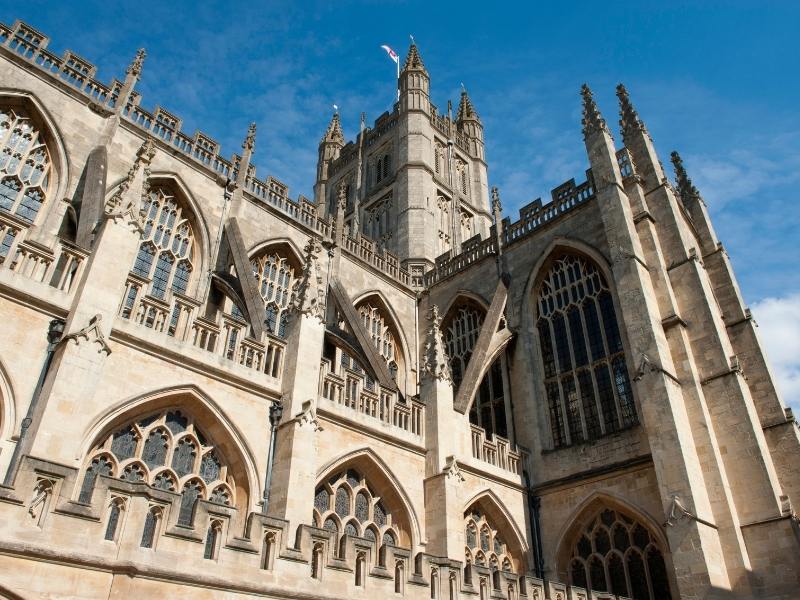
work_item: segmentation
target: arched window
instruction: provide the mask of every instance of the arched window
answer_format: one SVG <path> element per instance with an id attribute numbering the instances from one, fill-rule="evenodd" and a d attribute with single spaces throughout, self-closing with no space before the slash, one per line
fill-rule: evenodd
<path id="1" fill-rule="evenodd" d="M 162 515 L 161 509 L 157 507 L 151 507 L 146 514 L 145 521 L 140 546 L 144 548 L 153 548 L 158 534 L 158 530 Z"/>
<path id="2" fill-rule="evenodd" d="M 396 342 L 388 323 L 388 319 L 385 319 L 380 309 L 367 302 L 359 305 L 358 310 L 364 326 L 370 335 L 373 343 L 378 351 L 388 364 L 396 358 Z"/>
<path id="3" fill-rule="evenodd" d="M 107 524 L 105 532 L 104 539 L 108 541 L 117 541 L 119 527 L 125 503 L 124 499 L 120 498 L 112 498 L 109 509 Z"/>
<path id="4" fill-rule="evenodd" d="M 262 554 L 261 569 L 268 570 L 272 568 L 276 546 L 276 534 L 273 532 L 269 532 L 264 536 L 264 540 Z"/>
<path id="5" fill-rule="evenodd" d="M 435 174 L 440 175 L 441 173 L 441 168 L 443 149 L 442 145 L 437 141 L 434 146 L 434 170 Z"/>
<path id="6" fill-rule="evenodd" d="M 467 172 L 468 170 L 467 164 L 458 158 L 456 162 L 457 184 L 462 194 L 468 197 L 469 193 L 468 174 Z"/>
<path id="7" fill-rule="evenodd" d="M 259 256 L 251 261 L 254 274 L 257 279 L 260 293 L 265 306 L 265 322 L 269 333 L 281 337 L 285 336 L 285 329 L 288 312 L 292 299 L 292 290 L 296 279 L 295 269 L 283 253 L 272 250 Z"/>
<path id="8" fill-rule="evenodd" d="M 605 278 L 595 265 L 580 256 L 569 254 L 554 258 L 538 287 L 537 300 L 537 323 L 553 443 L 557 447 L 592 439 L 634 424 L 637 420 L 622 343 L 610 290 Z"/>
<path id="9" fill-rule="evenodd" d="M 475 563 L 486 566 L 488 556 L 488 565 L 492 574 L 493 587 L 500 590 L 500 565 L 503 564 L 503 570 L 509 573 L 514 573 L 513 566 L 514 561 L 507 546 L 499 533 L 481 509 L 474 505 L 465 514 L 464 521 L 466 545 L 465 554 L 471 577 L 471 569 L 469 557 L 475 556 Z M 470 583 L 467 579 L 467 571 L 465 567 L 465 583 Z"/>
<path id="10" fill-rule="evenodd" d="M 450 201 L 442 196 L 437 196 L 438 222 L 438 242 L 437 255 L 443 254 L 451 249 L 451 231 L 452 227 L 451 222 L 450 205 Z"/>
<path id="11" fill-rule="evenodd" d="M 381 502 L 372 491 L 364 477 L 355 469 L 349 469 L 331 476 L 326 483 L 319 486 L 316 491 L 313 512 L 313 522 L 323 523 L 323 528 L 338 534 L 339 530 L 337 519 L 344 523 L 343 534 L 357 536 L 362 532 L 364 538 L 383 544 L 397 546 L 397 524 Z M 329 505 L 333 498 L 333 506 Z M 353 503 L 350 498 L 356 498 Z"/>
<path id="12" fill-rule="evenodd" d="M 366 559 L 364 552 L 359 552 L 356 559 L 355 580 L 355 585 L 359 587 L 364 587 L 365 583 Z"/>
<path id="13" fill-rule="evenodd" d="M 164 300 L 168 290 L 182 294 L 186 294 L 191 272 L 195 269 L 194 233 L 187 214 L 170 189 L 165 186 L 154 186 L 143 201 L 142 212 L 145 219 L 139 250 L 132 270 L 136 275 L 151 280 L 150 294 Z"/>
<path id="14" fill-rule="evenodd" d="M 399 594 L 403 594 L 403 582 L 404 566 L 402 561 L 397 561 L 395 566 L 394 583 L 394 587 L 395 593 Z"/>
<path id="15" fill-rule="evenodd" d="M 671 594 L 661 544 L 642 523 L 619 511 L 605 509 L 598 512 L 588 527 L 582 527 L 571 551 L 568 571 L 571 584 L 591 590 L 644 600 L 670 600 Z"/>
<path id="16" fill-rule="evenodd" d="M 449 578 L 449 600 L 457 600 L 457 587 L 456 574 L 451 571 Z"/>
<path id="17" fill-rule="evenodd" d="M 28 223 L 33 223 L 52 189 L 51 160 L 43 135 L 26 110 L 18 107 L 0 107 L 0 209 L 13 214 Z"/>
<path id="18" fill-rule="evenodd" d="M 438 571 L 435 569 L 431 569 L 430 582 L 430 598 L 434 599 L 438 598 L 438 588 L 439 582 Z"/>
<path id="19" fill-rule="evenodd" d="M 226 505 L 233 505 L 235 483 L 218 448 L 195 424 L 193 418 L 177 409 L 168 409 L 144 417 L 106 435 L 93 449 L 89 456 L 79 498 L 81 502 L 90 503 L 96 477 L 101 474 L 135 482 L 141 481 L 155 488 L 182 493 L 178 522 L 190 525 L 196 501 L 202 499 Z"/>
<path id="20" fill-rule="evenodd" d="M 212 520 L 207 530 L 204 551 L 204 559 L 216 560 L 218 555 L 222 530 L 222 523 L 217 520 Z"/>
<path id="21" fill-rule="evenodd" d="M 450 311 L 443 324 L 444 340 L 448 355 L 455 389 L 459 387 L 467 368 L 483 324 L 484 310 L 474 302 L 465 302 Z M 481 427 L 488 433 L 508 438 L 508 429 L 506 411 L 506 383 L 504 379 L 502 359 L 498 357 L 486 372 L 477 390 L 470 411 L 470 422 Z"/>
<path id="22" fill-rule="evenodd" d="M 385 154 L 383 158 L 383 166 L 382 164 L 383 172 L 383 177 L 384 179 L 388 178 L 390 171 L 390 165 L 391 159 L 389 154 Z"/>

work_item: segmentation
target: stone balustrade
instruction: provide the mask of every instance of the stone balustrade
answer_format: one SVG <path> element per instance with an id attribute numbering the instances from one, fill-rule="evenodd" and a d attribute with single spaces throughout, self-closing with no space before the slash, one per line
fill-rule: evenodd
<path id="1" fill-rule="evenodd" d="M 527 454 L 525 450 L 512 444 L 509 440 L 496 435 L 489 439 L 484 429 L 471 424 L 472 456 L 477 459 L 514 474 L 522 475 Z"/>
<path id="2" fill-rule="evenodd" d="M 357 239 L 350 236 L 347 231 L 343 230 L 341 242 L 342 248 L 349 254 L 358 258 L 387 275 L 393 280 L 405 286 L 411 286 L 411 277 L 408 271 L 401 267 L 398 257 L 385 249 L 378 251 L 375 246 L 375 242 L 368 238 L 361 236 Z"/>
<path id="3" fill-rule="evenodd" d="M 284 341 L 270 335 L 263 343 L 247 336 L 248 325 L 239 319 L 223 313 L 219 324 L 198 315 L 200 305 L 195 299 L 179 294 L 171 294 L 168 300 L 159 299 L 145 293 L 151 282 L 132 273 L 128 277 L 125 294 L 118 315 L 143 327 L 168 336 L 229 360 L 247 368 L 262 372 L 273 378 L 281 379 L 286 345 Z"/>
<path id="4" fill-rule="evenodd" d="M 364 373 L 346 369 L 342 375 L 331 371 L 329 361 L 323 360 L 321 364 L 321 374 L 320 397 L 338 405 L 419 437 L 423 437 L 424 411 L 424 404 L 415 398 L 401 400 L 395 391 L 382 387 Z"/>

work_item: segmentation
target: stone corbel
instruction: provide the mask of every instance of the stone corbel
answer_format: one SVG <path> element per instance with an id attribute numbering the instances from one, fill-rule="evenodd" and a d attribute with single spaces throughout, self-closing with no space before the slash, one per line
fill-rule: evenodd
<path id="1" fill-rule="evenodd" d="M 714 529 L 719 529 L 716 525 L 699 517 L 683 506 L 678 495 L 672 495 L 672 502 L 667 520 L 662 524 L 666 527 L 675 525 L 677 521 L 683 518 L 687 518 L 703 524 Z"/>
<path id="2" fill-rule="evenodd" d="M 447 479 L 452 480 L 456 483 L 461 483 L 465 482 L 465 479 L 454 456 L 451 455 L 446 458 L 446 464 L 442 471 L 445 474 Z"/>
<path id="3" fill-rule="evenodd" d="M 111 354 L 111 349 L 107 343 L 105 336 L 100 326 L 102 316 L 98 314 L 91 318 L 88 325 L 76 332 L 64 336 L 62 340 L 62 344 L 72 340 L 76 345 L 80 345 L 82 338 L 88 342 L 97 343 L 99 346 L 98 353 L 105 353 L 107 356 Z"/>
<path id="4" fill-rule="evenodd" d="M 319 432 L 323 430 L 322 426 L 320 425 L 316 415 L 316 409 L 314 400 L 312 399 L 303 403 L 301 412 L 294 417 L 294 421 L 296 426 L 301 429 L 309 426 L 313 432 Z"/>

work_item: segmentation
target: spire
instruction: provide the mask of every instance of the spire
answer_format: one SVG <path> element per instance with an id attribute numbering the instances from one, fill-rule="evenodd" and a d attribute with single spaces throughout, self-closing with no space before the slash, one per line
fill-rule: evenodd
<path id="1" fill-rule="evenodd" d="M 255 144 L 256 130 L 256 123 L 254 122 L 249 126 L 247 135 L 243 143 L 242 148 L 245 150 L 254 151 Z"/>
<path id="2" fill-rule="evenodd" d="M 582 84 L 581 93 L 583 100 L 583 115 L 582 122 L 584 139 L 597 132 L 604 131 L 610 135 L 605 121 L 599 111 L 595 102 L 591 91 L 587 84 Z"/>
<path id="3" fill-rule="evenodd" d="M 423 376 L 429 376 L 435 379 L 446 381 L 451 381 L 451 375 L 449 363 L 441 331 L 441 317 L 438 306 L 434 304 L 431 308 L 429 314 L 430 324 L 427 333 L 427 337 L 424 351 Z"/>
<path id="4" fill-rule="evenodd" d="M 696 201 L 702 201 L 701 195 L 688 176 L 680 156 L 676 150 L 671 153 L 671 162 L 673 163 L 678 186 L 678 191 L 684 204 L 687 205 L 691 202 Z"/>
<path id="5" fill-rule="evenodd" d="M 338 111 L 335 112 L 321 141 L 321 143 L 334 143 L 342 145 L 344 144 L 344 137 L 341 125 Z"/>
<path id="6" fill-rule="evenodd" d="M 623 140 L 626 144 L 631 135 L 637 132 L 646 132 L 646 128 L 632 104 L 630 100 L 628 92 L 623 84 L 620 83 L 616 89 L 616 94 L 619 100 L 620 108 L 620 124 Z"/>
<path id="7" fill-rule="evenodd" d="M 129 75 L 137 79 L 140 77 L 143 65 L 144 60 L 146 56 L 146 52 L 144 48 L 140 48 L 136 53 L 134 59 L 130 65 L 126 70 L 126 75 Z"/>
<path id="8" fill-rule="evenodd" d="M 480 121 L 479 117 L 473 106 L 466 89 L 462 89 L 460 102 L 457 115 L 457 121 L 463 121 L 469 119 Z"/>
<path id="9" fill-rule="evenodd" d="M 426 71 L 425 67 L 422 61 L 416 44 L 412 41 L 406 60 L 403 67 L 404 71 L 411 69 Z"/>

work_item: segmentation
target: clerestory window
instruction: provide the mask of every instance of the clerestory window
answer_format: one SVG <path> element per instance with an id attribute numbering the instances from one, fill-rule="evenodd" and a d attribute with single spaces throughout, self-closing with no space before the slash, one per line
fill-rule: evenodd
<path id="1" fill-rule="evenodd" d="M 627 370 L 624 350 L 610 290 L 605 278 L 593 263 L 577 255 L 564 255 L 554 260 L 538 288 L 537 301 L 537 327 L 543 364 L 544 382 L 554 448 L 592 439 L 614 432 L 637 422 L 632 392 Z"/>
<path id="2" fill-rule="evenodd" d="M 295 269 L 284 255 L 276 251 L 272 251 L 261 255 L 251 261 L 254 275 L 257 279 L 260 294 L 264 303 L 264 317 L 268 332 L 279 337 L 285 337 L 289 309 L 292 301 L 294 284 L 296 278 Z"/>

